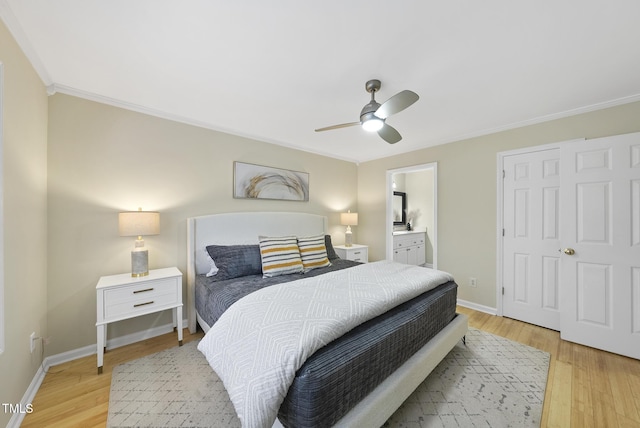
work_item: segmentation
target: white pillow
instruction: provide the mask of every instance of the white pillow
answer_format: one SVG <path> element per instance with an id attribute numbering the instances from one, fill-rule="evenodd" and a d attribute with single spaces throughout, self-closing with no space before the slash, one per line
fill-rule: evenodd
<path id="1" fill-rule="evenodd" d="M 208 259 L 210 265 L 210 269 L 208 273 L 207 272 L 206 277 L 210 277 L 215 275 L 217 274 L 219 270 L 215 263 L 215 262 L 211 257 L 206 249 L 204 251 Z"/>

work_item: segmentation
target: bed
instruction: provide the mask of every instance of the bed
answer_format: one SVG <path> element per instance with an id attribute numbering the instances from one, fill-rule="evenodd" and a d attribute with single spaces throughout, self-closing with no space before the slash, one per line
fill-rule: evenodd
<path id="1" fill-rule="evenodd" d="M 375 316 L 354 327 L 345 326 L 346 330 L 328 344 L 319 346 L 295 369 L 295 377 L 286 390 L 274 426 L 381 426 L 467 332 L 467 320 L 464 315 L 455 313 L 455 296 L 457 285 L 450 279 L 425 292 L 418 291 L 390 309 L 384 308 Z M 190 331 L 195 332 L 197 323 L 207 332 L 214 323 L 218 334 L 223 325 L 230 329 L 242 323 L 248 311 L 234 322 L 230 314 L 235 310 L 242 311 L 242 304 L 277 289 L 286 291 L 303 284 L 319 283 L 321 291 L 329 284 L 337 284 L 341 277 L 361 278 L 367 271 L 375 271 L 374 276 L 380 276 L 390 269 L 395 269 L 393 275 L 414 275 L 417 268 L 421 276 L 429 269 L 410 267 L 391 262 L 379 262 L 355 267 L 354 263 L 333 258 L 330 268 L 319 268 L 302 275 L 281 275 L 301 280 L 281 284 L 282 277 L 267 278 L 276 285 L 260 288 L 259 292 L 233 291 L 213 306 L 218 306 L 218 313 L 211 316 L 205 306 L 210 298 L 202 290 L 206 288 L 233 288 L 234 279 L 210 282 L 204 275 L 212 269 L 206 248 L 212 246 L 256 246 L 259 236 L 299 236 L 329 235 L 327 217 L 303 213 L 272 213 L 232 213 L 188 218 L 188 318 Z M 265 426 L 262 422 L 248 422 L 246 414 L 242 423 L 247 426 Z M 236 396 L 224 379 L 233 401 Z M 219 336 L 215 339 L 220 345 L 225 337 Z M 266 307 L 262 301 L 252 307 Z M 435 316 L 442 311 L 446 316 Z M 248 274 L 240 279 L 246 282 Z M 304 290 L 313 290 L 309 284 Z"/>

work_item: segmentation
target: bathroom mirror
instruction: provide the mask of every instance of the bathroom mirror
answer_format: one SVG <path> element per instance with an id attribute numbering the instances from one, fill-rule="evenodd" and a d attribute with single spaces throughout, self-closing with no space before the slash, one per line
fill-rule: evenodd
<path id="1" fill-rule="evenodd" d="M 393 194 L 392 204 L 393 212 L 393 225 L 406 225 L 406 193 L 394 191 Z"/>

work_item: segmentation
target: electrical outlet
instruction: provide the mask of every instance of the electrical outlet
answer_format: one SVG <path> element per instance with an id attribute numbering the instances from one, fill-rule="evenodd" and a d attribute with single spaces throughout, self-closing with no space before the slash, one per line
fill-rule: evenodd
<path id="1" fill-rule="evenodd" d="M 477 287 L 477 282 L 476 278 L 472 277 L 470 277 L 469 280 L 469 286 L 472 287 Z"/>
<path id="2" fill-rule="evenodd" d="M 33 353 L 35 349 L 36 340 L 36 336 L 35 332 L 32 332 L 30 336 L 30 352 Z"/>

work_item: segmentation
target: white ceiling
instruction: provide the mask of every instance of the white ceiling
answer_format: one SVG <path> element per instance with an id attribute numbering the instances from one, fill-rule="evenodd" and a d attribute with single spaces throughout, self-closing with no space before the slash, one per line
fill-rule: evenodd
<path id="1" fill-rule="evenodd" d="M 68 93 L 214 129 L 352 161 L 361 162 L 496 131 L 619 104 L 640 100 L 640 3 L 636 0 L 460 0 L 368 1 L 238 0 L 0 0 L 0 14 L 51 92 Z M 382 87 L 376 97 L 380 103 L 405 88 L 420 94 L 418 103 L 386 120 L 403 135 L 403 140 L 393 146 L 355 126 L 316 134 L 315 128 L 358 120 L 360 109 L 370 100 L 364 83 L 373 77 L 382 80 Z"/>

